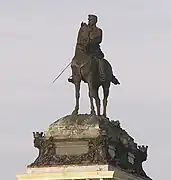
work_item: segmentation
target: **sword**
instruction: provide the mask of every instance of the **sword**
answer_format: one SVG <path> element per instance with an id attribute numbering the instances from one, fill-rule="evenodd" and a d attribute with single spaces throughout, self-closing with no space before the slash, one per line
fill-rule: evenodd
<path id="1" fill-rule="evenodd" d="M 71 61 L 61 72 L 52 82 L 53 84 L 64 72 L 71 64 Z"/>

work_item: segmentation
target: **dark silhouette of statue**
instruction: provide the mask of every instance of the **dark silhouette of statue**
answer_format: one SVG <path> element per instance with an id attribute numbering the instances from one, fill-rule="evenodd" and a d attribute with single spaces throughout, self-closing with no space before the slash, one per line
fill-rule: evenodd
<path id="1" fill-rule="evenodd" d="M 120 84 L 116 77 L 113 75 L 112 68 L 109 62 L 105 59 L 104 60 L 104 55 L 100 48 L 100 44 L 102 41 L 102 30 L 96 26 L 97 20 L 97 16 L 95 15 L 88 15 L 88 24 L 82 22 L 78 33 L 77 42 L 75 50 L 75 54 L 72 60 L 71 66 L 72 72 L 72 76 L 67 80 L 75 85 L 76 105 L 73 114 L 78 114 L 79 106 L 80 89 L 80 85 L 81 81 L 83 81 L 88 84 L 89 90 L 89 95 L 91 107 L 91 114 L 95 114 L 94 106 L 93 102 L 93 98 L 95 99 L 97 110 L 97 115 L 100 115 L 100 101 L 98 93 L 99 87 L 102 86 L 103 90 L 104 97 L 103 102 L 103 115 L 106 116 L 107 99 L 109 94 L 109 90 L 110 84 L 111 82 L 115 84 L 116 85 Z"/>
<path id="2" fill-rule="evenodd" d="M 85 34 L 82 34 L 80 35 L 85 36 L 81 38 L 87 38 L 87 40 L 86 52 L 88 56 L 93 56 L 91 57 L 99 61 L 99 71 L 101 74 L 101 79 L 104 80 L 104 77 L 103 66 L 101 62 L 102 61 L 104 57 L 104 53 L 102 51 L 100 47 L 100 43 L 102 42 L 102 30 L 96 26 L 98 20 L 96 15 L 88 15 L 88 26 L 87 24 L 82 22 L 81 24 L 81 28 L 82 26 L 86 26 L 87 35 L 89 35 L 86 37 Z M 80 37 L 78 37 L 77 42 L 77 44 L 81 44 L 81 42 L 79 42 Z"/>
<path id="3" fill-rule="evenodd" d="M 102 30 L 96 26 L 97 20 L 97 16 L 93 15 L 89 15 L 88 18 L 88 27 L 87 25 L 89 36 L 89 41 L 87 45 L 87 53 L 90 54 L 91 54 L 98 58 L 103 59 L 104 57 L 104 55 L 100 48 L 100 44 L 102 41 Z"/>

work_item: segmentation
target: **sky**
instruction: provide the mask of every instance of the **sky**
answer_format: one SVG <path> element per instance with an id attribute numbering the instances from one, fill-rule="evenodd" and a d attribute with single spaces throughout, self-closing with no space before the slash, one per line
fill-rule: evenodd
<path id="1" fill-rule="evenodd" d="M 170 126 L 171 112 L 170 114 L 171 98 L 171 86 L 169 79 L 171 75 L 170 69 L 171 65 L 171 26 L 170 22 L 171 18 L 171 10 L 170 12 L 171 1 L 167 0 L 107 0 L 103 1 L 97 0 L 88 0 L 84 1 L 76 0 L 47 0 L 0 0 L 0 84 L 0 105 L 1 109 L 0 114 L 0 135 L 1 139 L 0 152 L 0 161 L 1 179 L 14 180 L 17 174 L 26 172 L 26 165 L 30 164 L 37 157 L 38 151 L 33 146 L 33 142 L 32 131 L 43 131 L 47 129 L 49 125 L 57 119 L 71 113 L 74 107 L 74 86 L 66 81 L 72 72 L 69 67 L 54 85 L 52 82 L 56 75 L 58 75 L 71 60 L 73 56 L 78 29 L 82 21 L 87 21 L 87 15 L 94 12 L 99 18 L 98 26 L 103 29 L 103 41 L 101 46 L 106 58 L 112 65 L 115 74 L 121 82 L 121 86 L 111 86 L 108 108 L 108 117 L 112 120 L 120 120 L 122 126 L 135 140 L 140 145 L 144 144 L 149 146 L 148 153 L 148 159 L 143 165 L 144 169 L 150 177 L 156 180 L 166 179 L 170 179 L 171 143 L 169 138 L 171 135 Z M 86 84 L 82 84 L 81 89 L 81 96 L 80 113 L 89 113 L 90 111 L 87 88 Z M 99 96 L 103 97 L 101 91 Z"/>

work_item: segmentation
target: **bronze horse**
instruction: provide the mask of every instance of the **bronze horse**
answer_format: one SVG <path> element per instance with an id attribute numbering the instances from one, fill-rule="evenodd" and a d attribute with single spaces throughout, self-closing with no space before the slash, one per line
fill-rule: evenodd
<path id="1" fill-rule="evenodd" d="M 75 108 L 72 114 L 78 114 L 79 106 L 80 89 L 80 85 L 81 81 L 83 81 L 88 84 L 91 109 L 91 114 L 96 114 L 94 106 L 93 99 L 95 99 L 95 101 L 97 109 L 97 115 L 100 115 L 100 99 L 98 93 L 99 87 L 102 86 L 103 90 L 104 99 L 103 100 L 103 116 L 107 117 L 106 116 L 106 113 L 107 101 L 109 94 L 110 83 L 112 82 L 116 85 L 120 84 L 116 77 L 113 75 L 112 68 L 109 62 L 106 59 L 100 60 L 90 55 L 87 55 L 86 51 L 86 47 L 88 43 L 88 35 L 86 29 L 87 24 L 85 22 L 81 27 L 78 33 L 77 43 L 75 51 L 75 54 L 72 60 L 71 66 L 72 72 L 72 79 L 68 79 L 68 81 L 73 83 L 75 86 L 75 91 L 76 103 Z M 101 78 L 101 74 L 99 71 L 99 61 L 102 61 L 103 68 L 104 70 L 105 78 L 103 81 Z"/>

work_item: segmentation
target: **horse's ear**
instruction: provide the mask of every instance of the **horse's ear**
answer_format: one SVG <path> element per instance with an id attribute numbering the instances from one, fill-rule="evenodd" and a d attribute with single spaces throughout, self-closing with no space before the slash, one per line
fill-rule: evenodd
<path id="1" fill-rule="evenodd" d="M 84 22 L 82 22 L 81 25 L 81 27 L 86 26 L 88 25 Z"/>
<path id="2" fill-rule="evenodd" d="M 84 24 L 84 22 L 81 22 L 81 28 Z"/>

